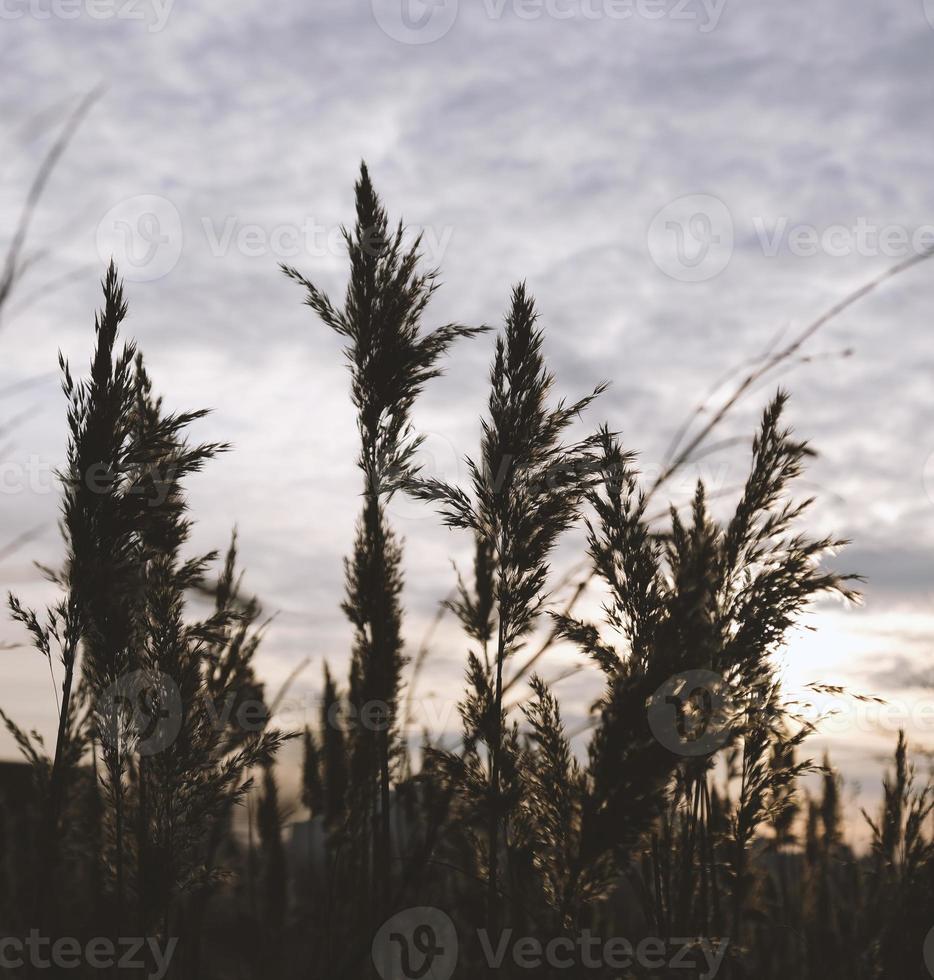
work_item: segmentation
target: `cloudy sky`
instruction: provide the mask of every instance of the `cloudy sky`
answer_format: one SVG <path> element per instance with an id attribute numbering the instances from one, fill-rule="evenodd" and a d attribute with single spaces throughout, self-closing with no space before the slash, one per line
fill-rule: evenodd
<path id="1" fill-rule="evenodd" d="M 424 231 L 427 254 L 444 278 L 430 320 L 500 324 L 511 284 L 525 278 L 538 300 L 559 387 L 572 396 L 608 377 L 613 382 L 592 421 L 608 420 L 652 475 L 679 425 L 717 381 L 885 269 L 934 243 L 934 145 L 929 117 L 934 91 L 934 2 L 907 0 L 882 5 L 724 0 L 411 0 L 318 0 L 309 4 L 152 0 L 0 0 L 0 217 L 0 246 L 9 238 L 31 176 L 62 117 L 92 87 L 106 86 L 49 187 L 30 239 L 50 252 L 24 282 L 3 326 L 0 386 L 6 418 L 15 418 L 4 453 L 0 526 L 4 541 L 37 526 L 38 538 L 0 563 L 1 584 L 38 603 L 49 595 L 32 562 L 59 559 L 53 469 L 64 457 L 64 417 L 55 368 L 59 348 L 79 367 L 87 364 L 103 263 L 114 253 L 128 282 L 130 334 L 137 338 L 171 407 L 214 409 L 196 435 L 232 441 L 236 448 L 191 484 L 197 549 L 221 548 L 237 523 L 250 586 L 276 616 L 260 666 L 273 689 L 306 657 L 311 663 L 292 690 L 291 722 L 313 703 L 322 660 L 345 664 L 350 630 L 340 617 L 341 568 L 359 503 L 352 418 L 339 342 L 318 324 L 276 266 L 287 260 L 339 296 L 345 279 L 338 228 L 352 216 L 352 180 L 364 157 L 392 213 Z M 780 378 L 792 390 L 791 420 L 819 451 L 801 491 L 818 495 L 812 526 L 853 539 L 837 565 L 867 576 L 862 608 L 820 607 L 786 652 L 789 689 L 817 680 L 887 695 L 889 710 L 845 709 L 826 739 L 855 791 L 873 789 L 899 723 L 934 749 L 930 663 L 934 480 L 930 266 L 920 264 L 829 323 L 802 351 L 810 359 Z M 417 407 L 417 422 L 429 435 L 427 465 L 453 479 L 476 443 L 492 339 L 462 345 Z M 400 502 L 393 515 L 407 542 L 407 636 L 415 650 L 468 545 L 419 508 Z M 48 672 L 22 648 L 1 654 L 0 700 L 24 724 L 48 730 L 54 709 Z M 460 688 L 465 643 L 445 623 L 418 691 L 423 721 L 443 726 Z M 727 491 L 741 480 L 749 444 L 707 457 L 669 490 L 680 498 L 698 473 L 715 489 Z M 599 682 L 584 668 L 560 683 L 569 716 L 579 722 Z M 721 434 L 748 437 L 771 388 L 757 388 Z M 579 663 L 571 651 L 555 651 L 546 677 Z M 558 574 L 574 560 L 570 547 L 555 561 Z M 0 639 L 21 640 L 9 624 Z"/>

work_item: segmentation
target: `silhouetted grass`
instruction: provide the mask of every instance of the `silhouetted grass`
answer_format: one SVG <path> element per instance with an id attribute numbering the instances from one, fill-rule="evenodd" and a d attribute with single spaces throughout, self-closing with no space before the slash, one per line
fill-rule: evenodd
<path id="1" fill-rule="evenodd" d="M 56 680 L 55 747 L 1 715 L 30 765 L 31 782 L 0 772 L 13 794 L 0 799 L 0 924 L 9 936 L 98 937 L 146 936 L 174 951 L 167 975 L 178 980 L 428 976 L 439 933 L 418 919 L 426 907 L 445 911 L 459 935 L 458 977 L 699 977 L 894 980 L 924 976 L 923 946 L 934 915 L 933 790 L 913 773 L 904 736 L 899 739 L 868 855 L 858 857 L 847 844 L 837 774 L 808 758 L 809 724 L 781 689 L 776 660 L 803 613 L 821 596 L 855 599 L 850 578 L 825 569 L 821 559 L 844 542 L 808 533 L 808 506 L 793 490 L 812 451 L 784 423 L 788 397 L 781 390 L 763 411 L 744 484 L 726 521 L 713 518 L 708 489 L 699 481 L 687 514 L 671 507 L 664 528 L 648 505 L 756 380 L 791 357 L 826 318 L 753 369 L 700 433 L 674 445 L 663 479 L 643 484 L 636 453 L 606 424 L 572 440 L 571 423 L 598 409 L 602 384 L 577 402 L 553 401 L 557 382 L 545 361 L 546 337 L 527 287 L 515 286 L 495 346 L 479 451 L 469 462 L 469 486 L 446 484 L 418 472 L 411 408 L 454 341 L 483 331 L 460 326 L 421 327 L 438 280 L 388 218 L 364 167 L 359 178 L 346 299 L 340 309 L 295 269 L 309 306 L 344 339 L 359 430 L 364 504 L 346 567 L 345 613 L 354 628 L 343 681 L 325 666 L 320 719 L 303 733 L 303 847 L 291 847 L 276 758 L 287 735 L 270 726 L 274 708 L 255 669 L 265 625 L 258 601 L 243 591 L 234 538 L 215 577 L 216 554 L 190 556 L 185 480 L 229 447 L 188 441 L 203 412 L 167 413 L 133 344 L 118 342 L 127 302 L 115 267 L 106 272 L 89 376 L 76 379 L 62 362 L 69 443 L 62 481 L 63 567 L 48 572 L 62 594 L 42 615 L 11 598 L 11 610 Z M 407 677 L 401 542 L 389 523 L 386 503 L 399 492 L 431 504 L 474 548 L 473 575 L 455 577 L 445 606 L 463 626 L 464 668 L 448 681 L 458 692 L 462 731 L 455 749 L 425 737 L 417 753 L 410 744 L 408 700 L 419 669 L 438 640 L 428 639 Z M 571 643 L 603 681 L 585 752 L 575 754 L 557 694 L 541 675 L 552 645 Z M 555 605 L 550 560 L 559 541 L 577 525 L 587 537 L 581 575 L 599 582 L 605 599 L 600 621 L 590 623 Z M 583 935 L 651 945 L 660 961 L 517 965 L 511 942 L 573 950 Z M 192 595 L 214 601 L 204 618 L 192 616 Z M 113 969 L 116 976 L 153 973 L 152 952 L 143 967 Z M 504 696 L 529 680 L 515 708 Z M 543 619 L 550 636 L 529 650 Z M 100 975 L 85 962 L 71 976 Z M 503 962 L 490 961 L 505 936 Z"/>

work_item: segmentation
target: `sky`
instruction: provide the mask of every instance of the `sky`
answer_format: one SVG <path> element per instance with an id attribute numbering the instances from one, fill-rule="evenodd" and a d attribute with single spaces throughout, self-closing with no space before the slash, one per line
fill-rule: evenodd
<path id="1" fill-rule="evenodd" d="M 4 434 L 0 540 L 36 528 L 36 539 L 0 562 L 0 584 L 33 604 L 49 601 L 49 589 L 32 563 L 60 561 L 54 470 L 65 449 L 64 401 L 58 387 L 57 352 L 83 370 L 90 355 L 100 275 L 113 254 L 128 282 L 128 334 L 138 340 L 170 408 L 212 408 L 193 435 L 236 447 L 192 481 L 193 551 L 223 548 L 236 524 L 249 587 L 275 616 L 258 663 L 273 692 L 307 659 L 284 704 L 284 723 L 302 725 L 314 712 L 323 661 L 344 672 L 351 633 L 339 610 L 342 569 L 360 502 L 353 417 L 339 341 L 320 324 L 276 266 L 292 263 L 339 299 L 346 279 L 339 227 L 352 219 L 352 183 L 363 158 L 391 213 L 422 231 L 427 262 L 440 267 L 442 284 L 425 323 L 501 324 L 511 286 L 524 279 L 537 300 L 560 393 L 579 396 L 605 378 L 613 382 L 588 421 L 616 428 L 650 480 L 678 427 L 719 381 L 883 271 L 934 243 L 934 127 L 934 0 L 900 0 L 882 5 L 722 0 L 316 0 L 314 4 L 152 0 L 0 0 L 0 247 L 8 241 L 34 170 L 66 113 L 96 85 L 104 88 L 48 188 L 31 232 L 30 245 L 48 252 L 26 277 L 3 324 L 0 396 L 10 427 Z M 790 693 L 816 680 L 886 697 L 886 707 L 842 702 L 814 750 L 829 749 L 847 779 L 848 799 L 873 799 L 898 727 L 907 727 L 918 748 L 934 749 L 931 660 L 934 519 L 934 427 L 931 265 L 918 264 L 830 322 L 800 351 L 805 360 L 752 392 L 719 433 L 731 445 L 702 459 L 668 488 L 679 502 L 700 475 L 726 508 L 744 473 L 756 419 L 779 381 L 792 392 L 788 418 L 817 451 L 800 489 L 817 497 L 808 526 L 852 540 L 834 567 L 866 576 L 861 607 L 821 603 L 792 637 L 781 662 Z M 415 408 L 428 470 L 456 481 L 477 444 L 493 338 L 462 343 Z M 392 519 L 406 542 L 406 638 L 414 653 L 454 580 L 452 562 L 469 563 L 469 540 L 441 528 L 427 508 L 396 500 Z M 452 622 L 442 622 L 415 695 L 419 722 L 453 730 L 467 644 Z M 0 653 L 0 702 L 24 726 L 50 731 L 55 703 L 46 666 L 23 645 Z M 601 681 L 571 650 L 554 650 L 542 669 L 558 686 L 571 727 L 581 727 Z M 573 539 L 555 556 L 555 580 L 575 563 Z M 24 638 L 6 622 L 0 640 L 21 645 Z M 597 616 L 600 599 L 587 595 L 580 612 Z M 16 750 L 0 735 L 0 756 Z"/>

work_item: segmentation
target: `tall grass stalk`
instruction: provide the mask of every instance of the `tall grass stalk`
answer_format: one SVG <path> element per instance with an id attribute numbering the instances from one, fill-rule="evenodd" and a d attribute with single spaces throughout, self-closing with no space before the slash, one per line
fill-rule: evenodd
<path id="1" fill-rule="evenodd" d="M 356 220 L 353 231 L 345 231 L 351 271 L 343 310 L 337 309 L 323 292 L 294 269 L 283 267 L 286 274 L 306 289 L 306 303 L 347 342 L 346 353 L 351 371 L 351 396 L 356 409 L 360 443 L 359 465 L 364 475 L 364 504 L 352 557 L 347 564 L 347 597 L 343 607 L 355 630 L 350 687 L 350 699 L 358 711 L 368 705 L 383 712 L 371 725 L 359 728 L 354 747 L 353 777 L 357 818 L 370 817 L 368 879 L 377 919 L 387 902 L 392 860 L 390 831 L 391 767 L 398 748 L 398 697 L 403 663 L 401 546 L 387 520 L 385 505 L 403 474 L 410 472 L 421 440 L 412 432 L 410 420 L 413 404 L 426 383 L 440 374 L 440 360 L 456 340 L 474 336 L 483 330 L 450 323 L 422 334 L 421 319 L 438 285 L 435 272 L 421 270 L 420 237 L 407 246 L 402 223 L 392 229 L 364 163 L 356 187 Z"/>

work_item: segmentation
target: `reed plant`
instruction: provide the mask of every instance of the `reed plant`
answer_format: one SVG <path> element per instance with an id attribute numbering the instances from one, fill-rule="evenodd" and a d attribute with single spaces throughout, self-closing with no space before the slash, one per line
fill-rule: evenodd
<path id="1" fill-rule="evenodd" d="M 591 419 L 604 383 L 574 401 L 556 398 L 542 321 L 527 285 L 515 286 L 495 340 L 479 444 L 462 487 L 420 471 L 413 406 L 456 342 L 486 332 L 485 327 L 423 327 L 439 280 L 402 224 L 392 225 L 364 165 L 356 184 L 356 221 L 345 234 L 350 273 L 342 306 L 301 273 L 286 267 L 316 315 L 342 338 L 356 417 L 363 502 L 345 567 L 342 609 L 352 628 L 340 675 L 324 666 L 319 710 L 299 734 L 273 725 L 282 696 L 268 696 L 257 660 L 271 622 L 244 586 L 235 533 L 225 554 L 192 554 L 187 480 L 230 446 L 190 441 L 205 412 L 169 412 L 136 345 L 120 339 L 128 307 L 117 269 L 107 269 L 89 373 L 80 377 L 61 359 L 68 442 L 61 478 L 62 566 L 44 570 L 60 591 L 42 613 L 10 596 L 10 611 L 51 673 L 56 696 L 54 745 L 0 714 L 29 764 L 31 786 L 0 802 L 0 924 L 26 936 L 152 936 L 173 949 L 170 980 L 389 977 L 430 975 L 438 935 L 410 916 L 443 909 L 461 939 L 456 976 L 529 976 L 507 955 L 497 967 L 489 951 L 522 936 L 543 950 L 596 935 L 679 950 L 679 965 L 540 965 L 535 976 L 787 978 L 913 980 L 931 971 L 934 895 L 934 791 L 900 735 L 866 855 L 851 846 L 844 788 L 830 758 L 814 761 L 809 740 L 820 727 L 782 687 L 780 663 L 803 616 L 820 600 L 857 601 L 856 578 L 836 572 L 825 559 L 846 542 L 809 531 L 810 498 L 796 492 L 812 450 L 788 425 L 788 395 L 780 389 L 764 409 L 751 445 L 748 473 L 731 504 L 699 481 L 688 506 L 657 512 L 654 502 L 751 386 L 791 359 L 824 323 L 887 278 L 878 277 L 754 367 L 697 432 L 682 430 L 659 480 L 642 479 L 635 443 Z M 431 507 L 473 553 L 472 574 L 455 572 L 433 628 L 411 659 L 404 606 L 403 543 L 390 519 L 390 500 L 402 492 Z M 458 730 L 451 738 L 410 732 L 415 684 L 442 644 L 437 624 L 450 613 L 462 627 Z M 583 726 L 573 725 L 560 686 L 569 657 L 601 682 Z M 564 603 L 552 562 L 582 537 L 583 543 Z M 298 780 L 289 780 L 281 749 L 300 736 L 304 760 Z M 600 597 L 590 618 L 575 609 L 587 594 Z M 300 804 L 309 819 L 288 824 Z M 822 680 L 812 691 L 842 692 Z"/>

